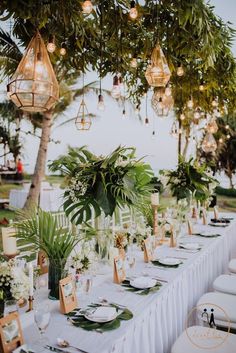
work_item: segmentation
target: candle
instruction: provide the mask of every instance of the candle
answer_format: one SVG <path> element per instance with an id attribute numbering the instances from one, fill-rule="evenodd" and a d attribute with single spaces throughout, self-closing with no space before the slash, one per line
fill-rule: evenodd
<path id="1" fill-rule="evenodd" d="M 29 263 L 28 267 L 29 275 L 29 286 L 30 284 L 29 291 L 29 296 L 33 296 L 34 289 L 33 276 L 33 268 L 32 263 Z"/>
<path id="2" fill-rule="evenodd" d="M 152 194 L 151 195 L 151 204 L 154 206 L 158 206 L 159 204 L 159 193 L 157 192 Z"/>
<path id="3" fill-rule="evenodd" d="M 3 249 L 3 253 L 6 255 L 13 255 L 17 254 L 17 247 L 16 238 L 10 235 L 12 234 L 7 232 L 2 231 L 2 237 Z"/>

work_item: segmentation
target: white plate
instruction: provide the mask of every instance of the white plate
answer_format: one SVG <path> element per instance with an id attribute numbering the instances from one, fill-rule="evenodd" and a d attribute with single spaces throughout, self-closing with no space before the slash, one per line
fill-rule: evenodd
<path id="1" fill-rule="evenodd" d="M 204 237 L 216 237 L 216 233 L 215 235 L 214 232 L 203 232 L 200 234 Z"/>
<path id="2" fill-rule="evenodd" d="M 162 265 L 175 266 L 180 264 L 183 262 L 179 259 L 172 258 L 170 257 L 165 257 L 167 258 L 158 259 L 159 263 L 164 264 Z"/>
<path id="3" fill-rule="evenodd" d="M 190 250 L 199 250 L 201 247 L 199 243 L 181 243 L 180 246 L 182 248 Z"/>
<path id="4" fill-rule="evenodd" d="M 133 280 L 130 281 L 130 285 L 135 288 L 140 289 L 145 289 L 154 287 L 156 285 L 157 281 L 154 279 L 143 276 L 142 277 L 138 277 Z"/>
<path id="5" fill-rule="evenodd" d="M 228 223 L 209 223 L 210 226 L 219 227 L 226 227 L 230 224 Z"/>
<path id="6" fill-rule="evenodd" d="M 90 321 L 99 323 L 103 323 L 111 321 L 115 319 L 120 313 L 116 311 L 116 309 L 112 307 L 106 307 L 101 306 L 96 309 L 95 312 L 83 316 Z"/>

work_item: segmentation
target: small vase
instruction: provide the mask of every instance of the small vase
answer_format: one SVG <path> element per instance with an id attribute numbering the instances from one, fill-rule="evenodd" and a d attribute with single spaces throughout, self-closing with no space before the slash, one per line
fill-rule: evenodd
<path id="1" fill-rule="evenodd" d="M 59 298 L 59 281 L 67 276 L 68 272 L 65 267 L 66 267 L 66 265 L 67 259 L 49 259 L 48 283 L 48 287 L 50 291 L 49 294 L 49 299 L 54 300 L 58 300 Z"/>
<path id="2" fill-rule="evenodd" d="M 1 300 L 0 301 L 0 317 L 1 319 L 4 315 L 4 305 L 5 303 L 3 299 Z"/>

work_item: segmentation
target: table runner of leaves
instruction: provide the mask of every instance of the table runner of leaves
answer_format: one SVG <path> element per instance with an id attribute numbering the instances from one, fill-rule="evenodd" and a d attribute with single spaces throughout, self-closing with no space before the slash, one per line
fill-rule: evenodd
<path id="1" fill-rule="evenodd" d="M 175 265 L 170 265 L 164 264 L 158 261 L 159 260 L 154 260 L 152 261 L 151 261 L 153 265 L 160 267 L 171 268 L 178 268 L 183 262 L 180 263 Z"/>
<path id="2" fill-rule="evenodd" d="M 140 295 L 147 295 L 154 292 L 158 291 L 162 285 L 160 282 L 157 282 L 155 286 L 150 288 L 141 289 L 132 287 L 129 280 L 126 280 L 122 282 L 122 286 L 125 287 L 126 290 L 130 292 L 133 292 Z"/>
<path id="3" fill-rule="evenodd" d="M 67 314 L 66 314 L 68 318 L 67 318 L 74 326 L 79 327 L 85 330 L 90 331 L 94 331 L 102 333 L 108 331 L 116 329 L 120 327 L 120 322 L 123 320 L 127 321 L 133 318 L 133 313 L 128 309 L 126 308 L 121 310 L 123 311 L 114 319 L 108 322 L 103 323 L 99 323 L 95 322 L 89 320 L 84 317 L 84 314 L 80 313 L 80 309 L 76 309 L 71 312 Z M 103 305 L 97 304 L 92 304 L 87 307 L 92 308 L 96 308 L 101 306 Z M 115 305 L 108 305 L 116 308 L 117 312 L 121 311 L 120 307 Z"/>

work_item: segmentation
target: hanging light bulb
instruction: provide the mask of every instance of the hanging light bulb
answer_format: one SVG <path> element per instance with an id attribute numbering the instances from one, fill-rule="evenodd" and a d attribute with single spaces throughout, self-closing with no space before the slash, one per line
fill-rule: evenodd
<path id="1" fill-rule="evenodd" d="M 130 8 L 129 17 L 133 20 L 137 19 L 138 15 L 138 12 L 136 6 L 136 1 L 131 1 L 130 4 Z"/>
<path id="2" fill-rule="evenodd" d="M 122 120 L 125 120 L 126 118 L 126 112 L 125 107 L 122 111 Z"/>
<path id="3" fill-rule="evenodd" d="M 228 133 L 226 137 L 228 138 L 226 139 L 228 139 L 232 138 L 231 137 L 230 133 L 229 135 Z"/>
<path id="4" fill-rule="evenodd" d="M 185 116 L 182 112 L 180 115 L 180 120 L 183 121 L 185 120 Z"/>
<path id="5" fill-rule="evenodd" d="M 228 130 L 230 129 L 228 128 L 230 128 L 228 124 L 226 126 L 225 124 L 225 129 Z"/>
<path id="6" fill-rule="evenodd" d="M 194 119 L 198 120 L 200 118 L 201 114 L 200 110 L 198 108 L 194 113 Z"/>
<path id="7" fill-rule="evenodd" d="M 219 143 L 223 143 L 223 138 L 219 138 Z"/>
<path id="8" fill-rule="evenodd" d="M 149 120 L 146 116 L 145 121 L 144 123 L 147 128 L 149 125 Z"/>
<path id="9" fill-rule="evenodd" d="M 130 66 L 133 68 L 137 68 L 138 64 L 137 59 L 136 57 L 133 57 L 130 62 Z"/>
<path id="10" fill-rule="evenodd" d="M 204 82 L 201 80 L 199 87 L 199 89 L 202 93 L 205 89 Z"/>
<path id="11" fill-rule="evenodd" d="M 147 81 L 150 86 L 157 87 L 165 87 L 167 84 L 170 78 L 171 74 L 167 61 L 159 44 L 157 44 L 154 49 L 152 53 L 151 59 L 151 63 L 147 68 L 145 75 Z"/>
<path id="12" fill-rule="evenodd" d="M 184 70 L 182 65 L 180 64 L 177 69 L 176 73 L 178 74 L 176 75 L 180 77 L 184 75 Z"/>
<path id="13" fill-rule="evenodd" d="M 61 47 L 59 53 L 60 51 L 60 55 L 65 56 L 66 54 L 66 49 L 63 47 Z"/>
<path id="14" fill-rule="evenodd" d="M 216 141 L 214 137 L 211 133 L 207 133 L 204 138 L 202 144 L 202 150 L 206 153 L 214 153 L 216 150 L 217 149 L 217 145 Z"/>
<path id="15" fill-rule="evenodd" d="M 116 74 L 113 79 L 113 86 L 111 92 L 111 96 L 116 99 L 119 99 L 121 95 L 120 85 L 119 78 Z"/>
<path id="16" fill-rule="evenodd" d="M 98 110 L 103 111 L 105 110 L 104 98 L 102 94 L 99 94 L 98 97 L 98 104 L 97 106 Z"/>
<path id="17" fill-rule="evenodd" d="M 218 126 L 216 122 L 215 118 L 212 118 L 210 122 L 207 124 L 206 129 L 209 132 L 207 133 L 214 134 L 218 131 Z"/>
<path id="18" fill-rule="evenodd" d="M 54 72 L 46 49 L 45 45 L 38 30 L 31 40 L 18 66 L 7 87 L 8 95 L 17 107 L 25 111 L 34 112 L 44 112 L 52 108 L 52 107 L 59 98 L 59 86 Z"/>
<path id="19" fill-rule="evenodd" d="M 155 134 L 156 136 L 155 131 L 156 130 L 153 130 L 152 133 L 152 139 L 155 139 Z"/>
<path id="20" fill-rule="evenodd" d="M 191 95 L 187 103 L 187 107 L 190 109 L 192 109 L 194 105 L 194 103 L 192 98 Z"/>
<path id="21" fill-rule="evenodd" d="M 217 99 L 213 99 L 212 104 L 213 107 L 217 107 L 218 105 L 219 104 Z"/>
<path id="22" fill-rule="evenodd" d="M 172 89 L 170 85 L 168 84 L 166 88 L 165 89 L 165 95 L 168 97 L 172 95 Z"/>
<path id="23" fill-rule="evenodd" d="M 55 40 L 55 36 L 50 36 L 49 43 L 48 41 L 47 48 L 48 52 L 53 53 L 56 49 Z"/>
<path id="24" fill-rule="evenodd" d="M 122 74 L 119 74 L 118 79 L 119 85 L 121 90 L 122 89 L 124 88 L 123 79 L 121 75 Z"/>
<path id="25" fill-rule="evenodd" d="M 82 5 L 82 10 L 84 14 L 89 15 L 92 11 L 93 9 L 93 5 L 91 1 L 89 0 L 87 0 L 83 2 Z"/>
<path id="26" fill-rule="evenodd" d="M 139 115 L 140 111 L 140 108 L 138 104 L 135 109 L 135 114 L 138 115 Z"/>

